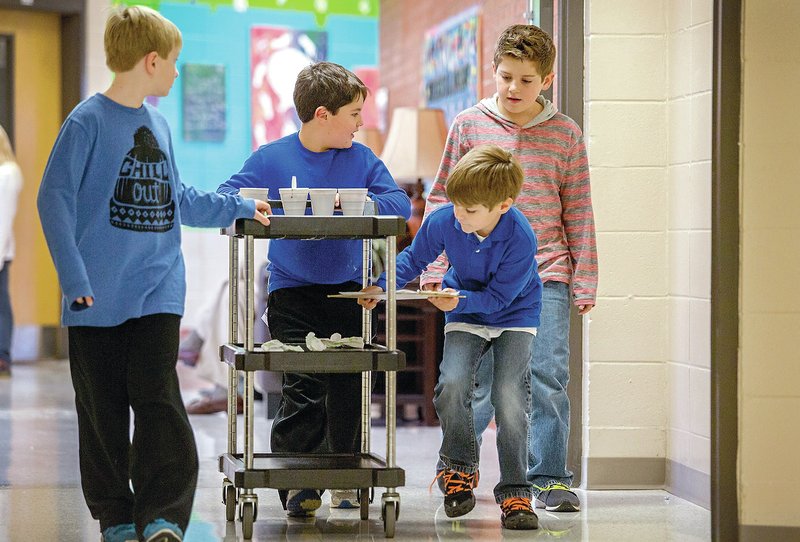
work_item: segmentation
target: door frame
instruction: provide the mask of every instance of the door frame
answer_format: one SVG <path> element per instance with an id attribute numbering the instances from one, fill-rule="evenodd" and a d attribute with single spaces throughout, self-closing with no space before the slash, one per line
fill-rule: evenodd
<path id="1" fill-rule="evenodd" d="M 737 474 L 738 438 L 739 283 L 740 261 L 739 161 L 741 80 L 741 0 L 714 0 L 712 107 L 712 174 L 711 291 L 711 443 L 710 466 L 711 533 L 713 541 L 738 542 L 740 534 Z"/>
<path id="2" fill-rule="evenodd" d="M 59 14 L 61 22 L 61 55 L 62 75 L 61 79 L 62 95 L 62 117 L 65 119 L 69 113 L 80 101 L 83 95 L 85 64 L 85 39 L 86 33 L 85 22 L 86 4 L 85 0 L 38 0 L 34 2 L 18 0 L 0 0 L 0 8 L 24 11 L 50 12 Z"/>

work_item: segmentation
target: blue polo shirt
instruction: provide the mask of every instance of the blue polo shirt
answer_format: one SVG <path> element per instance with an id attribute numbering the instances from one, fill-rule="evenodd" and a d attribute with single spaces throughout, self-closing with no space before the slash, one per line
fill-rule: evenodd
<path id="1" fill-rule="evenodd" d="M 451 266 L 443 277 L 442 288 L 454 288 L 464 295 L 454 310 L 445 313 L 446 323 L 458 322 L 503 328 L 518 327 L 538 327 L 540 322 L 542 288 L 536 265 L 537 239 L 527 219 L 519 210 L 513 207 L 503 215 L 489 236 L 482 240 L 472 233 L 464 233 L 455 217 L 452 204 L 447 204 L 432 212 L 422 224 L 411 245 L 397 256 L 396 273 L 398 286 L 402 287 L 422 273 L 444 250 Z M 384 272 L 375 284 L 385 289 L 386 283 Z"/>

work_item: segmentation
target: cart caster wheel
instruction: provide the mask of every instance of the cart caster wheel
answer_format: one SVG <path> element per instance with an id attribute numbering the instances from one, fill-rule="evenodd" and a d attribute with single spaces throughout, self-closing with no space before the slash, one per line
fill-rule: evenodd
<path id="1" fill-rule="evenodd" d="M 396 521 L 399 514 L 399 508 L 396 502 L 388 502 L 383 506 L 382 513 L 382 517 L 384 524 L 384 533 L 386 538 L 394 538 Z"/>
<path id="2" fill-rule="evenodd" d="M 226 521 L 235 521 L 237 501 L 237 491 L 235 486 L 231 485 L 225 485 L 223 488 L 223 502 L 225 505 Z"/>
<path id="3" fill-rule="evenodd" d="M 242 534 L 244 539 L 248 540 L 252 539 L 253 531 L 253 524 L 256 518 L 256 510 L 255 503 L 249 502 L 243 502 L 240 508 L 240 516 L 242 524 Z"/>
<path id="4" fill-rule="evenodd" d="M 369 520 L 370 489 L 359 489 L 360 515 L 360 520 Z"/>

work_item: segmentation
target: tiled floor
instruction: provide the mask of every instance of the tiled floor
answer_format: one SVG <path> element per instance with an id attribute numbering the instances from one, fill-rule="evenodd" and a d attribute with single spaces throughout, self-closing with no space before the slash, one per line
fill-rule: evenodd
<path id="1" fill-rule="evenodd" d="M 575 514 L 555 514 L 539 511 L 540 529 L 530 532 L 503 531 L 499 522 L 499 510 L 491 495 L 492 482 L 497 479 L 497 463 L 491 434 L 484 440 L 482 479 L 476 508 L 458 521 L 448 520 L 441 510 L 441 495 L 428 490 L 439 441 L 439 428 L 401 426 L 397 428 L 398 465 L 406 470 L 406 486 L 399 489 L 402 505 L 394 539 L 401 541 L 473 540 L 477 541 L 516 540 L 689 542 L 710 540 L 710 512 L 662 491 L 578 491 L 584 503 L 583 511 Z M 12 379 L 0 381 L 0 541 L 70 542 L 99 541 L 99 528 L 86 509 L 78 483 L 76 422 L 67 362 L 40 362 L 15 365 Z M 378 500 L 371 506 L 369 521 L 360 521 L 358 511 L 330 510 L 325 503 L 315 520 L 287 519 L 273 490 L 257 490 L 259 502 L 253 540 L 382 540 L 384 536 Z M 226 449 L 226 418 L 222 414 L 192 417 L 202 464 L 192 520 L 186 536 L 186 542 L 242 541 L 240 523 L 226 523 L 221 497 L 221 476 L 217 470 L 217 455 Z M 267 451 L 269 425 L 258 402 L 255 436 L 257 451 Z M 374 427 L 372 449 L 384 456 L 385 428 Z M 187 400 L 196 392 L 196 383 L 185 377 Z"/>

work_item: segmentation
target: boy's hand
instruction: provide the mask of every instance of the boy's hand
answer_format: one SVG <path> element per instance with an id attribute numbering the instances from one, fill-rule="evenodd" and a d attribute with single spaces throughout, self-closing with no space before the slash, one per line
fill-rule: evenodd
<path id="1" fill-rule="evenodd" d="M 266 202 L 261 200 L 254 200 L 256 206 L 256 210 L 255 214 L 253 218 L 262 224 L 266 226 L 270 225 L 270 221 L 266 215 L 271 214 L 271 209 L 270 205 Z"/>
<path id="2" fill-rule="evenodd" d="M 428 301 L 440 310 L 447 312 L 452 310 L 456 308 L 460 299 L 456 296 L 453 297 L 432 297 L 428 298 Z M 457 291 L 451 288 L 447 288 L 440 291 L 447 292 L 451 292 L 455 294 Z M 441 286 L 439 283 L 435 286 Z"/>
<path id="3" fill-rule="evenodd" d="M 70 310 L 75 311 L 82 311 L 87 309 L 93 305 L 93 297 L 89 296 L 82 297 L 76 298 L 74 302 L 70 305 Z"/>
<path id="4" fill-rule="evenodd" d="M 428 283 L 422 286 L 421 285 L 421 290 L 426 291 L 437 291 L 441 290 L 441 283 Z"/>
<path id="5" fill-rule="evenodd" d="M 371 298 L 359 298 L 357 301 L 359 305 L 369 310 L 371 310 L 376 307 L 379 300 Z M 360 292 L 378 293 L 382 293 L 383 289 L 375 285 L 365 287 Z"/>
<path id="6" fill-rule="evenodd" d="M 593 304 L 587 304 L 583 305 L 577 306 L 579 315 L 584 315 L 591 311 L 594 306 Z"/>

